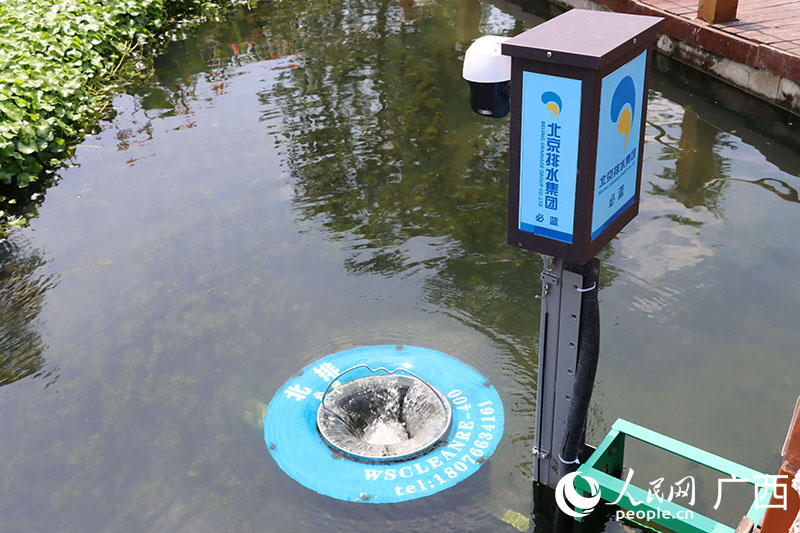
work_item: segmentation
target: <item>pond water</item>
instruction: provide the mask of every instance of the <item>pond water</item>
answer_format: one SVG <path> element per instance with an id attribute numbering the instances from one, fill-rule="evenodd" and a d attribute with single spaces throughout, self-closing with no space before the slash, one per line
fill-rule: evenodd
<path id="1" fill-rule="evenodd" d="M 460 72 L 463 49 L 479 33 L 514 35 L 556 13 L 546 2 L 481 4 L 476 0 L 284 0 L 262 4 L 191 32 L 156 59 L 154 76 L 114 99 L 115 112 L 98 135 L 87 138 L 29 225 L 0 244 L 0 527 L 1 531 L 512 531 L 525 528 L 531 507 L 532 435 L 535 405 L 541 259 L 505 245 L 508 120 L 489 120 L 470 113 Z M 602 253 L 601 358 L 589 424 L 589 441 L 597 444 L 616 418 L 622 417 L 772 474 L 799 388 L 798 363 L 800 180 L 799 120 L 663 58 L 655 60 L 647 122 L 641 213 Z M 459 357 L 496 384 L 506 408 L 506 430 L 496 454 L 478 473 L 451 490 L 401 505 L 367 505 L 338 502 L 313 493 L 285 477 L 268 454 L 261 429 L 265 406 L 288 376 L 324 355 L 359 345 L 398 343 L 425 346 Z M 668 485 L 686 473 L 643 449 L 630 455 L 639 486 L 662 475 Z M 575 528 L 585 531 L 636 530 L 602 516 Z M 544 515 L 535 519 L 535 531 L 571 530 Z M 716 487 L 699 480 L 697 490 L 714 502 Z M 740 507 L 721 517 L 737 523 Z"/>

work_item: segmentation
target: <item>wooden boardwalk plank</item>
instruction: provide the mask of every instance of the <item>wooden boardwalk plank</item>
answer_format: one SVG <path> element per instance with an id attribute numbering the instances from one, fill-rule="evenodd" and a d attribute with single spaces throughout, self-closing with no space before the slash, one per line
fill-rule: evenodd
<path id="1" fill-rule="evenodd" d="M 796 3 L 796 0 L 747 0 L 749 1 L 744 1 L 739 4 L 739 9 L 758 9 L 766 7 L 773 7 Z"/>
<path id="2" fill-rule="evenodd" d="M 800 47 L 800 0 L 739 0 L 737 20 L 711 26 L 754 43 L 771 45 L 781 42 L 780 51 L 792 51 Z M 650 5 L 694 24 L 705 24 L 697 19 L 698 0 L 641 0 L 645 4 Z"/>
<path id="3" fill-rule="evenodd" d="M 719 24 L 709 24 L 697 18 L 699 0 L 594 0 L 616 11 L 647 15 L 662 16 L 667 19 L 664 32 L 673 37 L 748 66 L 766 70 L 800 83 L 800 0 L 738 0 L 737 20 Z"/>
<path id="4" fill-rule="evenodd" d="M 788 51 L 790 52 L 796 50 L 800 50 L 800 44 L 790 41 L 783 41 L 781 42 L 772 43 L 772 47 L 773 46 L 782 50 Z"/>
<path id="5" fill-rule="evenodd" d="M 752 27 L 765 27 L 772 28 L 779 27 L 782 21 L 787 18 L 791 18 L 796 20 L 800 20 L 800 10 L 792 10 L 783 15 L 775 15 L 767 19 L 757 21 L 737 19 L 736 21 L 720 24 L 719 27 L 728 29 L 732 31 L 737 30 L 746 29 Z"/>

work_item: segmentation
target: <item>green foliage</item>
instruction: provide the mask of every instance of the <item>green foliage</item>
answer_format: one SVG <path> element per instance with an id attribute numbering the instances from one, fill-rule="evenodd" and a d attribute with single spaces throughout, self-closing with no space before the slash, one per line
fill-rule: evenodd
<path id="1" fill-rule="evenodd" d="M 108 97 L 104 86 L 117 76 L 126 59 L 170 25 L 177 17 L 218 15 L 229 0 L 4 0 L 0 5 L 0 219 L 7 218 L 9 205 L 16 203 L 18 189 L 24 189 L 47 174 L 46 169 L 56 167 L 99 116 Z"/>

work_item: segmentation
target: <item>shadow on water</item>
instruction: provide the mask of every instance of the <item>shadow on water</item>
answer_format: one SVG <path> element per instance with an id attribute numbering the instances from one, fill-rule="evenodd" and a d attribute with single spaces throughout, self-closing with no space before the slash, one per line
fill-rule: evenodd
<path id="1" fill-rule="evenodd" d="M 13 230 L 8 221 L 12 218 L 20 225 L 24 225 L 31 219 L 36 218 L 44 201 L 47 190 L 58 184 L 58 175 L 43 171 L 38 180 L 31 183 L 26 187 L 21 189 L 13 185 L 0 182 L 0 225 L 0 238 L 10 235 Z"/>
<path id="2" fill-rule="evenodd" d="M 57 379 L 57 369 L 47 369 L 45 358 L 46 345 L 39 330 L 40 326 L 39 315 L 44 304 L 47 291 L 56 285 L 54 278 L 47 274 L 45 267 L 46 261 L 39 251 L 33 248 L 25 238 L 13 233 L 8 238 L 0 239 L 0 386 L 7 385 L 29 376 L 39 377 L 46 380 L 49 385 Z"/>

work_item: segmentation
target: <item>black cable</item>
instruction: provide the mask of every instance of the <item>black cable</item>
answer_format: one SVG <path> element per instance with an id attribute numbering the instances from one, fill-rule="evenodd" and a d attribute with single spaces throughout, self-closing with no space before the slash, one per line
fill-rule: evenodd
<path id="1" fill-rule="evenodd" d="M 579 331 L 578 352 L 573 391 L 567 423 L 567 430 L 560 454 L 561 470 L 561 477 L 577 469 L 579 456 L 584 443 L 587 417 L 599 359 L 600 331 L 599 306 L 598 296 L 600 260 L 595 258 L 583 265 L 567 264 L 567 269 L 583 276 L 582 296 Z"/>

